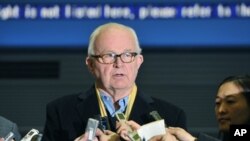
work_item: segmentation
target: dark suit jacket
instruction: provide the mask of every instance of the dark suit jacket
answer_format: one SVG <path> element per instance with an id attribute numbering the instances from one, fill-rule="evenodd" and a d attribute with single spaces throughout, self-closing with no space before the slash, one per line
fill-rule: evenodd
<path id="1" fill-rule="evenodd" d="M 219 139 L 212 136 L 210 136 L 206 134 L 200 133 L 197 139 L 199 140 L 197 141 L 222 141 L 220 140 Z"/>
<path id="2" fill-rule="evenodd" d="M 53 101 L 47 105 L 46 121 L 44 130 L 43 135 L 43 141 L 60 141 L 64 140 L 67 141 L 71 141 L 85 132 L 85 128 L 88 120 L 88 118 L 92 118 L 96 115 L 100 114 L 98 103 L 94 86 L 84 94 L 78 94 L 65 96 L 54 101 Z M 155 98 L 147 97 L 142 94 L 138 88 L 137 95 L 130 116 L 129 120 L 133 120 L 141 125 L 150 122 L 147 117 L 150 111 L 157 110 L 160 115 L 165 119 L 165 123 L 169 126 L 177 126 L 186 129 L 186 118 L 185 114 L 183 110 L 171 104 L 159 99 Z"/>

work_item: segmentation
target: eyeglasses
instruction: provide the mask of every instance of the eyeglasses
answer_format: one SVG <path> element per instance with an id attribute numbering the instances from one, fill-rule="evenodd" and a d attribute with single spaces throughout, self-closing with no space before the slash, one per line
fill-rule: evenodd
<path id="1" fill-rule="evenodd" d="M 125 63 L 132 63 L 130 62 L 134 61 L 135 56 L 139 54 L 135 52 L 125 52 L 120 54 L 110 53 L 99 55 L 91 55 L 91 57 L 96 58 L 98 62 L 102 63 L 103 64 L 110 64 L 114 63 L 117 59 L 119 57 L 120 57 L 122 62 Z"/>

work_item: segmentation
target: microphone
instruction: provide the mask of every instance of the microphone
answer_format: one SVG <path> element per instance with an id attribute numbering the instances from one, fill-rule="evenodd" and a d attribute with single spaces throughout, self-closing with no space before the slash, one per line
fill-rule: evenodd
<path id="1" fill-rule="evenodd" d="M 11 141 L 14 137 L 14 133 L 13 132 L 9 132 L 4 138 L 4 141 Z"/>
<path id="2" fill-rule="evenodd" d="M 102 131 L 107 130 L 111 130 L 110 125 L 108 119 L 108 117 L 107 116 L 101 117 L 100 115 L 96 115 L 94 119 L 98 120 L 99 121 L 98 128 L 102 130 Z"/>
<path id="3" fill-rule="evenodd" d="M 32 129 L 19 141 L 31 141 L 34 136 L 39 134 L 39 131 L 36 129 Z"/>
<path id="4" fill-rule="evenodd" d="M 155 121 L 163 119 L 160 115 L 155 109 L 153 112 L 152 110 L 149 114 Z M 165 127 L 167 127 L 167 124 L 165 122 Z"/>
<path id="5" fill-rule="evenodd" d="M 128 136 L 131 141 L 141 141 L 144 139 L 141 139 L 138 133 L 136 132 L 138 131 L 133 131 L 131 127 L 129 125 L 128 127 Z M 116 113 L 115 115 L 118 121 L 123 123 L 126 124 L 126 120 L 127 122 L 125 115 L 122 113 Z"/>
<path id="6" fill-rule="evenodd" d="M 88 131 L 88 136 L 87 141 L 93 141 L 95 138 L 97 127 L 98 129 L 99 121 L 98 120 L 91 118 L 89 118 L 88 121 L 85 131 L 86 134 Z"/>
<path id="7" fill-rule="evenodd" d="M 148 114 L 150 115 L 151 115 L 151 116 L 155 121 L 160 120 L 162 119 L 158 112 L 156 111 L 152 111 Z"/>
<path id="8" fill-rule="evenodd" d="M 31 140 L 32 141 L 41 141 L 42 137 L 42 134 L 39 133 L 39 134 L 34 135 Z"/>

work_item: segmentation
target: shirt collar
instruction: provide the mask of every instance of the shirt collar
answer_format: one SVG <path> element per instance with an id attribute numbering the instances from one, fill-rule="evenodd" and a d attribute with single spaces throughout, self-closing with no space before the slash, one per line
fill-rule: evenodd
<path id="1" fill-rule="evenodd" d="M 121 112 L 123 113 L 126 109 L 128 102 L 128 100 L 129 96 L 127 96 L 119 100 L 118 101 L 118 105 L 121 107 L 117 110 L 116 111 L 113 103 L 112 97 L 108 95 L 103 91 L 101 90 L 99 90 L 101 98 L 105 106 L 105 107 L 108 111 L 111 116 L 114 117 L 116 113 L 121 113 Z"/>

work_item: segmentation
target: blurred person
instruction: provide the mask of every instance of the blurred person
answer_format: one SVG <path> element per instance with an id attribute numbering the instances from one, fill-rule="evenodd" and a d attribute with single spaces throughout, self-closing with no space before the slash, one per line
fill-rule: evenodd
<path id="1" fill-rule="evenodd" d="M 116 23 L 110 23 L 99 26 L 91 35 L 88 50 L 88 54 L 85 61 L 89 70 L 95 79 L 95 83 L 87 92 L 78 94 L 65 96 L 47 104 L 46 122 L 43 134 L 43 141 L 72 140 L 84 134 L 88 119 L 100 115 L 107 118 L 110 126 L 109 130 L 115 132 L 116 130 L 116 123 L 115 112 L 123 112 L 125 115 L 127 120 L 133 120 L 142 125 L 151 121 L 146 117 L 152 110 L 156 110 L 165 120 L 166 124 L 179 127 L 186 128 L 186 116 L 183 110 L 176 106 L 160 99 L 144 95 L 141 88 L 137 88 L 135 81 L 140 67 L 143 62 L 143 57 L 137 36 L 133 29 L 124 25 Z"/>
<path id="2" fill-rule="evenodd" d="M 215 101 L 215 112 L 218 123 L 218 125 L 220 133 L 220 138 L 224 141 L 228 141 L 230 134 L 229 136 L 230 125 L 250 124 L 250 76 L 246 75 L 242 75 L 244 76 L 231 76 L 224 79 L 219 85 L 217 95 Z"/>
<path id="3" fill-rule="evenodd" d="M 218 127 L 220 132 L 219 138 L 223 141 L 229 141 L 230 139 L 230 134 L 229 136 L 230 129 L 230 125 L 240 125 L 245 124 L 249 125 L 250 123 L 250 76 L 246 75 L 241 75 L 237 76 L 230 76 L 226 78 L 219 84 L 216 97 L 215 100 L 215 112 L 218 123 Z M 175 127 L 177 128 L 171 127 L 168 130 L 169 133 L 175 136 L 178 140 L 183 141 L 194 141 L 196 138 L 189 133 L 185 130 L 181 128 Z M 213 141 L 217 140 L 216 138 L 200 133 L 198 137 L 197 136 L 197 140 L 202 141 Z M 158 139 L 160 138 L 159 136 Z"/>
<path id="4" fill-rule="evenodd" d="M 0 141 L 5 139 L 2 139 L 9 134 L 11 132 L 15 133 L 14 134 L 14 139 L 15 141 L 19 141 L 21 138 L 21 136 L 19 132 L 17 124 L 9 120 L 2 116 L 0 116 Z"/>

